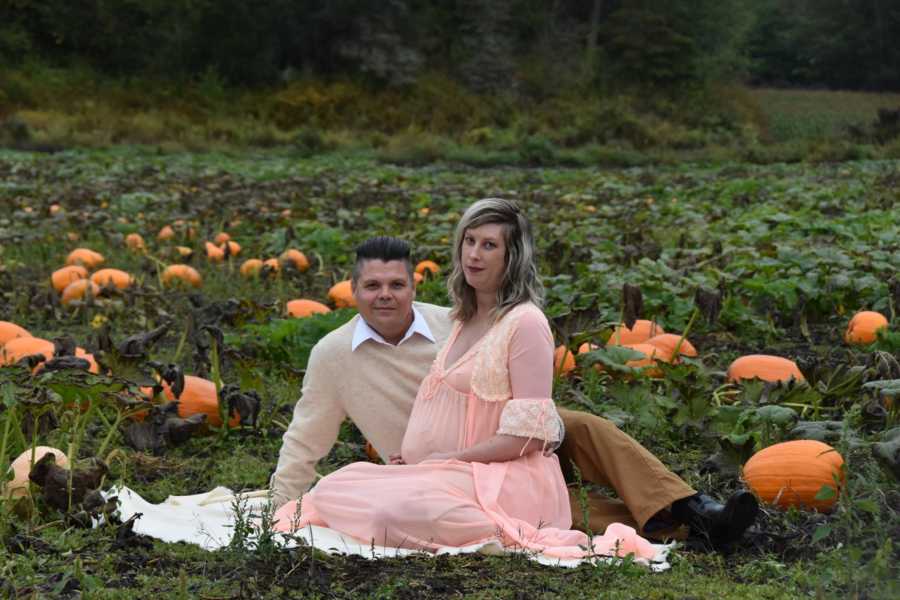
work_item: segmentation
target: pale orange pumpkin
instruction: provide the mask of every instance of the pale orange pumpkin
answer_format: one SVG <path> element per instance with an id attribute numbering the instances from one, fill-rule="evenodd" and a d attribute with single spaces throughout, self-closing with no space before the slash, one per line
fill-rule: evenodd
<path id="1" fill-rule="evenodd" d="M 67 306 L 72 302 L 78 300 L 82 300 L 89 292 L 92 297 L 96 297 L 101 291 L 100 286 L 88 279 L 79 279 L 69 284 L 63 291 L 61 297 L 61 303 Z"/>
<path id="2" fill-rule="evenodd" d="M 758 378 L 768 382 L 780 382 L 787 381 L 792 378 L 798 381 L 804 381 L 805 379 L 795 362 L 782 357 L 767 355 L 745 355 L 732 362 L 727 371 L 727 377 L 729 381 L 736 382 L 746 379 Z"/>
<path id="3" fill-rule="evenodd" d="M 184 375 L 185 382 L 183 391 L 179 398 L 178 413 L 181 418 L 186 418 L 195 414 L 207 414 L 207 423 L 214 427 L 219 427 L 223 424 L 219 414 L 219 404 L 214 381 L 190 375 Z M 163 392 L 168 400 L 177 400 L 166 382 L 162 382 Z M 239 416 L 235 415 L 229 419 L 229 427 L 236 427 L 240 422 Z"/>
<path id="4" fill-rule="evenodd" d="M 140 251 L 145 249 L 145 243 L 143 238 L 140 234 L 136 233 L 129 233 L 125 238 L 125 243 L 127 248 L 134 251 Z"/>
<path id="5" fill-rule="evenodd" d="M 423 260 L 418 263 L 415 268 L 415 272 L 423 276 L 427 270 L 432 276 L 436 276 L 440 273 L 440 269 L 439 265 L 435 262 L 430 260 Z"/>
<path id="6" fill-rule="evenodd" d="M 331 312 L 331 309 L 325 305 L 316 301 L 307 299 L 295 299 L 286 303 L 286 311 L 289 316 L 293 317 L 302 318 L 310 316 L 314 314 L 323 314 Z"/>
<path id="7" fill-rule="evenodd" d="M 198 287 L 202 286 L 202 277 L 195 269 L 187 265 L 179 264 L 166 267 L 162 274 L 162 283 L 167 286 L 179 283 L 190 285 L 194 287 Z"/>
<path id="8" fill-rule="evenodd" d="M 554 355 L 554 374 L 557 376 L 565 376 L 572 372 L 576 368 L 575 355 L 564 345 L 560 345 L 555 348 Z"/>
<path id="9" fill-rule="evenodd" d="M 681 345 L 679 349 L 679 354 L 690 357 L 695 357 L 699 355 L 695 348 L 686 338 L 682 340 L 681 336 L 676 334 L 661 334 L 648 339 L 646 343 L 655 347 L 660 351 L 660 355 L 667 362 L 671 362 L 674 356 L 676 347 L 681 340 Z"/>
<path id="10" fill-rule="evenodd" d="M 263 266 L 263 260 L 256 258 L 251 258 L 246 260 L 241 264 L 240 271 L 241 275 L 246 278 L 254 277 L 258 275 Z"/>
<path id="11" fill-rule="evenodd" d="M 36 446 L 33 453 L 30 448 L 21 453 L 10 465 L 9 471 L 13 472 L 13 479 L 7 482 L 2 491 L 2 498 L 14 499 L 22 497 L 28 494 L 29 484 L 29 476 L 32 466 L 50 452 L 54 455 L 56 464 L 63 468 L 68 468 L 70 463 L 65 453 L 58 449 L 46 446 Z"/>
<path id="12" fill-rule="evenodd" d="M 175 232 L 173 228 L 169 225 L 164 225 L 160 230 L 157 235 L 157 239 L 161 241 L 167 241 L 173 239 L 175 236 Z"/>
<path id="13" fill-rule="evenodd" d="M 640 319 L 636 320 L 632 328 L 627 328 L 624 323 L 617 326 L 607 342 L 607 346 L 643 343 L 653 337 L 666 333 L 660 325 L 652 321 Z"/>
<path id="14" fill-rule="evenodd" d="M 220 246 L 231 239 L 231 236 L 226 232 L 220 232 L 215 236 L 214 241 L 215 244 Z"/>
<path id="15" fill-rule="evenodd" d="M 268 267 L 270 271 L 273 275 L 280 273 L 281 265 L 279 259 L 275 258 L 270 258 L 263 261 L 263 266 Z"/>
<path id="16" fill-rule="evenodd" d="M 223 249 L 217 246 L 210 241 L 205 242 L 205 246 L 207 257 L 211 262 L 221 262 L 225 260 L 225 255 Z"/>
<path id="17" fill-rule="evenodd" d="M 827 512 L 833 508 L 845 479 L 842 456 L 833 448 L 825 443 L 813 440 L 796 440 L 772 445 L 754 454 L 743 467 L 742 476 L 745 482 L 761 500 L 781 508 L 795 507 Z M 816 496 L 824 486 L 829 486 L 837 492 L 830 498 L 817 500 Z"/>
<path id="18" fill-rule="evenodd" d="M 889 325 L 888 319 L 880 313 L 873 311 L 862 311 L 856 313 L 849 322 L 847 329 L 844 335 L 845 342 L 849 344 L 864 345 L 873 343 L 877 338 L 877 330 L 886 329 Z"/>
<path id="19" fill-rule="evenodd" d="M 344 280 L 333 285 L 328 292 L 328 297 L 335 305 L 338 308 L 356 307 L 356 301 L 352 292 L 352 285 L 350 280 Z"/>
<path id="20" fill-rule="evenodd" d="M 92 270 L 104 262 L 104 258 L 101 254 L 86 248 L 76 248 L 69 253 L 66 259 L 66 265 L 81 265 L 90 270 Z"/>
<path id="21" fill-rule="evenodd" d="M 310 264 L 306 256 L 300 251 L 296 249 L 287 249 L 279 257 L 282 262 L 292 264 L 298 271 L 303 272 L 309 268 Z"/>
<path id="22" fill-rule="evenodd" d="M 30 337 L 18 337 L 7 341 L 0 349 L 0 365 L 11 365 L 16 363 L 24 357 L 35 354 L 43 354 L 47 360 L 53 357 L 55 349 L 53 342 L 42 338 Z"/>
<path id="23" fill-rule="evenodd" d="M 105 268 L 97 271 L 91 275 L 90 280 L 96 284 L 102 287 L 110 285 L 115 287 L 121 290 L 126 289 L 133 284 L 134 278 L 128 273 L 119 269 L 109 268 Z"/>
<path id="24" fill-rule="evenodd" d="M 232 257 L 237 256 L 241 250 L 241 246 L 236 242 L 231 240 L 227 240 L 219 245 L 224 254 L 226 247 L 228 250 L 228 255 Z"/>
<path id="25" fill-rule="evenodd" d="M 32 337 L 30 332 L 16 324 L 8 321 L 0 321 L 0 347 L 4 346 L 8 341 L 18 338 L 23 338 Z"/>
<path id="26" fill-rule="evenodd" d="M 79 279 L 84 279 L 88 277 L 88 271 L 83 265 L 70 265 L 56 270 L 51 275 L 51 283 L 53 287 L 58 293 L 62 293 L 65 288 L 71 283 Z"/>

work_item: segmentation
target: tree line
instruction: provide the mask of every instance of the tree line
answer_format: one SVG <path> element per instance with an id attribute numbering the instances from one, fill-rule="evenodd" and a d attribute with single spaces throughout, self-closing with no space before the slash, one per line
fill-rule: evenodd
<path id="1" fill-rule="evenodd" d="M 478 92 L 545 96 L 575 86 L 605 90 L 629 87 L 670 90 L 722 81 L 747 81 L 753 84 L 900 91 L 900 2 L 889 0 L 257 0 L 1 0 L 0 5 L 0 62 L 24 64 L 35 59 L 61 65 L 84 65 L 115 77 L 194 78 L 210 74 L 231 85 L 256 86 L 293 78 L 359 78 L 382 86 L 405 86 L 429 71 L 446 74 Z"/>

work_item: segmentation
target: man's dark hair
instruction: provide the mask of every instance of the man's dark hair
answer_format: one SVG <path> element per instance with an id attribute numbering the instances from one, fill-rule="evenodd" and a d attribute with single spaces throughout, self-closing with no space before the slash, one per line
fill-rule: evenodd
<path id="1" fill-rule="evenodd" d="M 405 240 L 387 236 L 379 236 L 367 240 L 356 248 L 356 259 L 352 273 L 352 279 L 354 286 L 361 274 L 363 263 L 368 260 L 380 260 L 386 262 L 398 260 L 404 262 L 410 281 L 413 281 L 413 268 L 410 257 L 410 245 Z"/>

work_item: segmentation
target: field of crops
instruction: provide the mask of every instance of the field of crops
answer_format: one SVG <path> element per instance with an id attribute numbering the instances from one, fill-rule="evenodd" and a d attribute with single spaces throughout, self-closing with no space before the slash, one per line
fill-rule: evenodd
<path id="1" fill-rule="evenodd" d="M 447 271 L 453 230 L 464 207 L 479 197 L 497 196 L 518 200 L 535 225 L 548 314 L 558 343 L 575 351 L 585 342 L 600 346 L 558 377 L 553 394 L 560 405 L 601 414 L 617 422 L 693 486 L 723 498 L 740 486 L 740 467 L 755 451 L 791 439 L 821 439 L 843 455 L 843 478 L 816 496 L 835 507 L 827 513 L 767 506 L 744 544 L 727 557 L 685 545 L 675 552 L 672 570 L 655 575 L 634 564 L 582 566 L 573 571 L 543 567 L 519 558 L 474 556 L 368 561 L 299 549 L 285 551 L 243 539 L 217 553 L 137 537 L 126 524 L 84 527 L 105 505 L 52 495 L 49 486 L 0 505 L 0 593 L 7 598 L 144 598 L 151 594 L 178 598 L 359 597 L 468 597 L 491 598 L 598 597 L 697 598 L 898 597 L 900 517 L 900 162 L 888 161 L 821 164 L 648 167 L 629 169 L 478 169 L 449 165 L 409 168 L 381 164 L 363 156 L 331 155 L 303 159 L 286 154 L 160 154 L 148 150 L 122 149 L 41 155 L 0 151 L 0 318 L 52 343 L 47 355 L 0 366 L 0 469 L 32 445 L 59 447 L 86 473 L 102 475 L 101 489 L 122 483 L 154 502 L 223 485 L 237 491 L 266 487 L 313 343 L 355 314 L 351 307 L 305 318 L 286 317 L 286 302 L 304 297 L 333 306 L 328 289 L 349 276 L 354 246 L 371 235 L 396 234 L 413 243 L 414 260 L 432 259 Z M 634 366 L 639 354 L 604 345 L 623 316 L 648 320 L 690 342 L 699 356 L 643 369 Z M 156 409 L 141 423 L 130 418 L 150 408 L 142 390 L 162 378 L 177 386 L 181 376 L 201 377 L 221 388 L 205 419 L 169 420 Z M 72 299 L 53 288 L 50 277 L 76 248 L 91 248 L 105 258 L 100 268 L 119 268 L 132 276 L 124 290 L 109 284 Z M 736 358 L 755 353 L 794 360 L 804 381 L 731 381 L 725 373 Z M 367 460 L 364 438 L 348 423 L 337 446 L 318 468 L 323 474 L 354 460 Z M 889 321 L 871 344 L 847 344 L 844 333 L 853 314 L 877 310 Z M 308 269 L 281 262 L 246 278 L 240 268 L 247 258 L 276 258 L 294 247 L 309 261 Z M 443 280 L 437 275 L 418 284 L 418 300 L 447 304 Z M 173 284 L 164 269 L 184 262 L 198 271 L 202 286 Z M 205 245 L 224 231 L 240 246 L 213 262 Z M 639 287 L 641 303 L 624 306 L 623 285 Z M 173 237 L 158 239 L 167 225 Z"/>

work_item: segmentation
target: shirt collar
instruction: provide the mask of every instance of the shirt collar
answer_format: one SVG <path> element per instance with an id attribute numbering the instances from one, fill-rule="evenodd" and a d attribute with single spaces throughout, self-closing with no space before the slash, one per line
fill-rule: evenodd
<path id="1" fill-rule="evenodd" d="M 391 346 L 385 339 L 366 322 L 364 318 L 360 315 L 355 328 L 350 350 L 354 352 L 359 345 L 368 340 L 372 340 L 378 343 Z M 417 333 L 433 343 L 437 342 L 436 341 L 425 319 L 413 304 L 412 310 L 413 314 L 413 319 L 412 323 L 398 344 L 398 346 Z"/>

